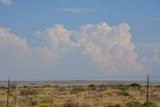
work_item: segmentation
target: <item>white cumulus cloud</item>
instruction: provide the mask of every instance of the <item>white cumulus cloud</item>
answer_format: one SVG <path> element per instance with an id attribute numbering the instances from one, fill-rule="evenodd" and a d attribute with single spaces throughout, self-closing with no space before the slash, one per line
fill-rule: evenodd
<path id="1" fill-rule="evenodd" d="M 46 44 L 50 49 L 51 50 L 52 50 L 59 53 L 67 51 L 72 48 L 76 45 L 76 43 L 70 40 L 71 35 L 71 31 L 67 30 L 64 26 L 65 25 L 56 25 L 52 28 L 49 28 L 42 32 L 38 31 L 35 33 L 33 34 L 35 35 L 39 38 L 46 40 Z"/>
<path id="2" fill-rule="evenodd" d="M 14 72 L 12 73 L 19 72 L 17 73 L 23 72 L 27 73 L 40 72 L 53 71 L 56 64 L 58 58 L 68 53 L 72 52 L 71 50 L 77 49 L 81 51 L 85 55 L 90 58 L 99 70 L 111 74 L 117 74 L 115 73 L 122 74 L 143 73 L 144 69 L 151 70 L 159 68 L 160 58 L 160 54 L 159 46 L 155 45 L 149 46 L 142 46 L 141 50 L 142 49 L 152 49 L 153 52 L 152 55 L 139 58 L 135 50 L 135 45 L 132 41 L 132 36 L 130 32 L 130 28 L 128 24 L 124 23 L 117 25 L 111 26 L 104 22 L 96 25 L 90 24 L 82 25 L 79 29 L 75 30 L 70 30 L 66 29 L 64 25 L 56 25 L 50 28 L 48 28 L 43 31 L 38 31 L 32 34 L 38 39 L 35 39 L 35 44 L 39 44 L 33 47 L 29 47 L 27 40 L 16 35 L 10 32 L 9 28 L 0 27 L 0 71 L 8 71 L 3 73 L 8 76 L 7 72 L 9 73 Z M 154 49 L 151 47 L 155 47 Z M 72 59 L 69 60 L 72 61 Z"/>
<path id="3" fill-rule="evenodd" d="M 59 25 L 56 26 L 45 31 L 41 33 L 42 32 L 37 33 L 40 35 L 38 36 L 44 36 L 44 37 L 48 43 L 48 45 L 39 46 L 32 48 L 28 46 L 27 41 L 26 39 L 20 38 L 12 33 L 10 31 L 8 28 L 0 27 L 0 71 L 6 71 L 8 72 L 3 72 L 7 75 L 11 75 L 11 72 L 24 72 L 28 73 L 41 72 L 46 70 L 50 70 L 54 68 L 53 64 L 58 57 L 71 47 L 73 46 L 72 42 L 68 41 L 70 40 L 68 39 L 71 33 L 64 28 L 63 26 Z M 68 48 L 68 49 L 65 48 L 69 47 Z M 16 75 L 16 73 L 13 74 Z"/>
<path id="4" fill-rule="evenodd" d="M 89 25 L 91 24 L 86 25 L 82 25 L 80 28 L 80 30 L 75 32 L 75 35 L 79 36 L 78 42 L 80 43 L 83 48 L 84 46 L 85 53 L 88 54 L 95 63 L 104 70 L 108 72 L 113 72 L 126 71 L 126 72 L 142 70 L 143 66 L 136 61 L 137 55 L 134 49 L 135 49 L 135 45 L 134 44 L 131 40 L 131 36 L 130 31 L 129 33 L 130 28 L 126 23 L 114 26 L 109 26 L 109 25 L 105 23 L 100 23 L 102 24 L 94 25 Z"/>

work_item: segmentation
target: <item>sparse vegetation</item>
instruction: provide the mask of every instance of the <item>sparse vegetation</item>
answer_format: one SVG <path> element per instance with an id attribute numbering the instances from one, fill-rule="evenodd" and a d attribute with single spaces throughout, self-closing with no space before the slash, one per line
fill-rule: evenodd
<path id="1" fill-rule="evenodd" d="M 114 86 L 110 86 L 105 84 L 99 84 L 101 85 L 96 84 L 84 85 L 71 85 L 59 86 L 57 85 L 53 86 L 49 85 L 41 86 L 21 86 L 11 87 L 10 90 L 10 107 L 62 107 L 158 107 L 160 106 L 158 94 L 160 96 L 159 87 L 150 87 L 150 92 L 154 92 L 152 93 L 157 96 L 156 97 L 152 96 L 150 97 L 154 97 L 154 100 L 149 99 L 152 101 L 150 102 L 145 103 L 146 97 L 146 87 L 141 86 L 136 83 L 132 83 L 134 84 L 127 85 L 119 84 Z M 6 103 L 7 87 L 4 86 L 0 88 L 0 107 L 6 107 Z M 137 89 L 138 86 L 138 91 Z"/>
<path id="2" fill-rule="evenodd" d="M 139 103 L 141 102 L 135 101 L 130 101 L 132 102 L 128 102 L 127 105 L 126 103 L 127 107 L 157 107 L 156 104 L 155 104 L 151 102 L 146 102 L 143 104 Z"/>
<path id="3" fill-rule="evenodd" d="M 127 105 L 127 107 L 142 107 L 142 105 L 137 101 L 133 101 L 129 102 L 125 105 Z"/>
<path id="4" fill-rule="evenodd" d="M 84 90 L 83 86 L 73 86 L 70 92 L 70 94 L 76 94 L 82 91 L 84 91 Z"/>

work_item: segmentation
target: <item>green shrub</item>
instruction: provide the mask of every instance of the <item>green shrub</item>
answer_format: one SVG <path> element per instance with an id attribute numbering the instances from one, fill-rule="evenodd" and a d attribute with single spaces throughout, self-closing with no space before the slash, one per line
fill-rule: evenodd
<path id="1" fill-rule="evenodd" d="M 126 91 L 121 91 L 120 90 L 119 95 L 128 96 L 129 96 L 129 93 Z"/>
<path id="2" fill-rule="evenodd" d="M 89 84 L 91 85 L 88 85 L 88 88 L 93 91 L 94 90 L 98 89 L 96 88 L 98 87 L 93 84 Z"/>
<path id="3" fill-rule="evenodd" d="M 136 86 L 139 90 L 141 87 L 141 85 L 137 83 L 133 83 L 129 86 L 136 88 Z"/>
<path id="4" fill-rule="evenodd" d="M 147 102 L 143 104 L 143 107 L 155 107 L 157 106 L 153 103 L 151 102 Z"/>
<path id="5" fill-rule="evenodd" d="M 49 107 L 49 105 L 45 103 L 41 104 L 40 104 L 37 106 L 35 107 Z"/>
<path id="6" fill-rule="evenodd" d="M 129 102 L 125 105 L 127 105 L 127 107 L 142 107 L 142 105 L 137 101 L 131 101 L 133 102 Z"/>
<path id="7" fill-rule="evenodd" d="M 115 86 L 115 88 L 120 90 L 124 91 L 128 90 L 129 87 L 122 84 L 119 84 Z"/>

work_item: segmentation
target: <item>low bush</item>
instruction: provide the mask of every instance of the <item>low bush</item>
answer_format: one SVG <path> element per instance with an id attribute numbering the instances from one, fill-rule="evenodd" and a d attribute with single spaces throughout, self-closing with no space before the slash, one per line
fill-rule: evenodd
<path id="1" fill-rule="evenodd" d="M 151 102 L 147 102 L 143 104 L 143 107 L 155 107 L 157 106 L 153 103 Z"/>
<path id="2" fill-rule="evenodd" d="M 140 89 L 141 87 L 141 85 L 137 83 L 133 83 L 129 86 Z"/>
<path id="3" fill-rule="evenodd" d="M 120 90 L 119 95 L 128 96 L 129 96 L 129 93 L 126 91 L 121 91 Z"/>
<path id="4" fill-rule="evenodd" d="M 91 85 L 88 85 L 89 90 L 92 90 L 93 91 L 97 89 L 97 86 L 93 84 L 89 84 Z"/>
<path id="5" fill-rule="evenodd" d="M 122 84 L 118 84 L 114 87 L 117 89 L 124 91 L 128 90 L 130 88 L 127 86 Z"/>
<path id="6" fill-rule="evenodd" d="M 133 101 L 129 102 L 125 105 L 127 105 L 127 107 L 142 107 L 142 105 L 137 101 Z"/>

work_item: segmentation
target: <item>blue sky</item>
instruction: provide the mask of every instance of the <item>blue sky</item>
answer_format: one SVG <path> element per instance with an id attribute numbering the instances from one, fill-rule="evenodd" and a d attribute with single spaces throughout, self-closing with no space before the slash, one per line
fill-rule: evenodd
<path id="1" fill-rule="evenodd" d="M 1 46 L 0 53 L 3 58 L 0 62 L 0 68 L 1 66 L 0 74 L 2 79 L 9 75 L 14 78 L 21 78 L 19 79 L 28 78 L 38 78 L 40 79 L 60 77 L 83 77 L 83 75 L 90 76 L 117 75 L 143 75 L 148 72 L 154 75 L 160 75 L 159 68 L 160 70 L 160 22 L 160 0 L 154 0 L 151 1 L 147 0 L 123 0 L 119 1 L 115 0 L 25 0 L 0 0 L 0 27 L 4 28 L 0 33 L 8 32 L 3 35 L 10 35 L 14 34 L 15 38 L 9 38 L 9 41 L 13 39 L 16 42 L 23 42 L 26 47 L 30 49 L 29 51 L 33 50 L 34 55 L 30 55 L 31 57 L 26 59 L 34 60 L 38 53 L 34 52 L 39 48 L 47 48 L 49 52 L 51 51 L 50 47 L 55 48 L 57 44 L 49 43 L 51 42 L 49 39 L 53 40 L 55 35 L 51 35 L 53 39 L 48 36 L 44 38 L 42 36 L 48 35 L 49 29 L 50 29 L 52 33 L 56 31 L 53 29 L 58 29 L 59 32 L 66 31 L 66 28 L 70 33 L 69 39 L 71 38 L 70 45 L 77 44 L 78 39 L 75 44 L 71 37 L 78 38 L 82 35 L 87 35 L 84 39 L 89 40 L 85 43 L 92 43 L 97 47 L 101 48 L 104 55 L 108 55 L 107 51 L 103 52 L 107 47 L 103 47 L 104 43 L 103 45 L 96 41 L 88 35 L 92 35 L 80 29 L 80 26 L 85 25 L 81 28 L 88 28 L 87 24 L 90 24 L 94 26 L 90 32 L 94 32 L 93 30 L 95 29 L 102 33 L 102 30 L 99 31 L 97 26 L 101 27 L 108 26 L 108 25 L 114 29 L 113 26 L 119 26 L 117 29 L 125 28 L 129 30 L 120 32 L 124 35 L 132 36 L 127 42 L 124 42 L 127 46 L 129 41 L 130 45 L 135 44 L 135 48 L 127 47 L 124 46 L 125 50 L 130 51 L 131 49 L 133 56 L 137 56 L 132 63 L 137 63 L 143 66 L 143 70 L 141 69 L 135 70 L 132 72 L 125 73 L 128 71 L 124 66 L 119 64 L 118 60 L 123 59 L 120 57 L 114 60 L 116 60 L 112 62 L 114 67 L 118 65 L 116 73 L 112 73 L 106 70 L 107 66 L 112 67 L 107 64 L 101 68 L 98 62 L 94 60 L 95 55 L 90 54 L 86 47 L 84 45 L 80 46 L 70 46 L 68 50 L 68 46 L 64 41 L 58 46 L 61 50 L 59 48 L 57 54 L 53 48 L 51 54 L 56 54 L 56 58 L 51 59 L 51 61 L 42 62 L 37 61 L 34 67 L 28 66 L 30 67 L 25 66 L 30 62 L 23 62 L 22 60 L 18 60 L 19 63 L 24 63 L 20 69 L 18 65 L 10 63 L 3 63 L 9 61 L 11 61 L 4 55 L 17 51 L 12 48 L 9 51 L 9 47 Z M 141 70 L 148 71 L 139 74 L 135 71 L 139 71 Z M 126 25 L 120 26 L 118 25 L 124 23 L 130 26 L 130 30 Z M 85 56 L 82 48 L 88 52 Z M 1 45 L 6 39 L 1 38 Z M 110 57 L 106 57 L 107 61 L 113 59 Z M 64 27 L 56 26 L 58 24 L 64 25 Z M 39 73 L 39 77 L 34 77 L 37 73 Z M 8 55 L 10 59 L 11 58 L 16 56 Z M 13 45 L 10 41 L 7 45 Z M 67 52 L 62 51 L 63 47 L 65 51 L 67 50 Z M 49 47 L 48 44 L 54 45 Z M 108 44 L 112 44 L 109 40 Z M 103 21 L 106 25 L 103 26 Z M 23 44 L 18 43 L 18 46 Z M 129 60 L 124 60 L 125 63 Z M 16 60 L 20 58 L 17 56 Z M 11 30 L 5 30 L 9 28 Z M 46 65 L 42 64 L 46 62 Z M 73 35 L 78 35 L 77 37 Z M 149 65 L 154 65 L 152 66 L 148 66 Z M 117 43 L 121 43 L 120 41 Z M 25 69 L 23 72 L 23 68 Z M 38 67 L 41 66 L 42 68 Z"/>

